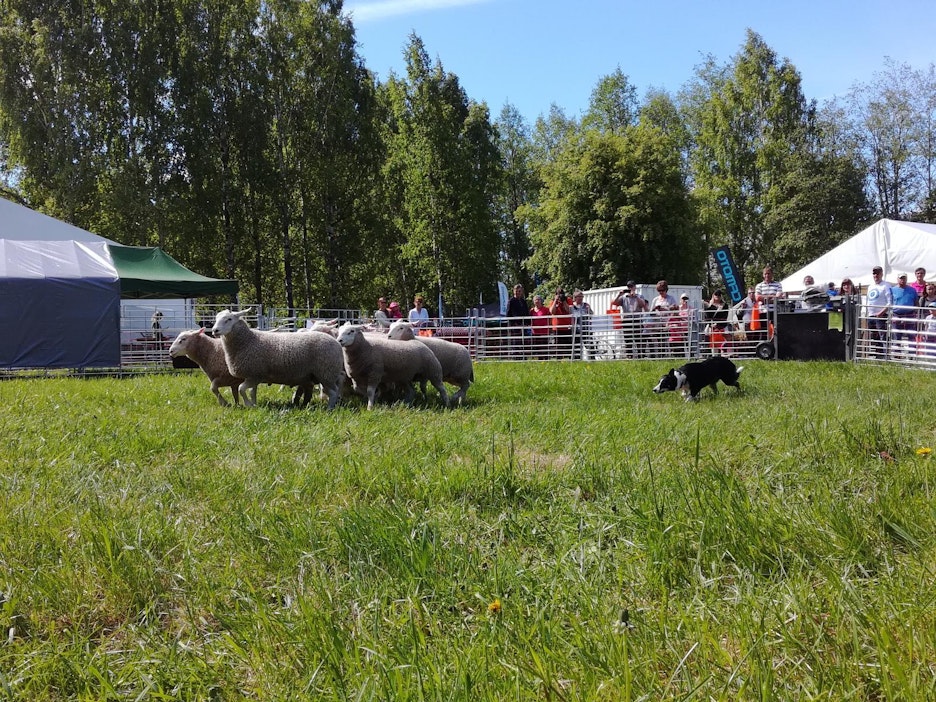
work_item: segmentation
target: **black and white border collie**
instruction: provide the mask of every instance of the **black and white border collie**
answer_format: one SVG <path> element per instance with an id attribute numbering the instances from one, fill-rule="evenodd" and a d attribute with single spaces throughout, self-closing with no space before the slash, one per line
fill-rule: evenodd
<path id="1" fill-rule="evenodd" d="M 663 376 L 652 392 L 657 393 L 680 390 L 687 401 L 696 400 L 702 389 L 710 386 L 717 395 L 717 382 L 720 380 L 726 385 L 735 387 L 739 389 L 738 379 L 744 367 L 736 367 L 732 361 L 722 356 L 713 356 L 703 361 L 686 364 L 677 369 L 671 369 L 667 375 Z"/>

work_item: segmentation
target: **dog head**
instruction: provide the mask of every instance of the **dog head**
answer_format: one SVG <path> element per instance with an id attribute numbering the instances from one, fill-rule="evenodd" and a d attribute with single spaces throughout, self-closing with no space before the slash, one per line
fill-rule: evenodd
<path id="1" fill-rule="evenodd" d="M 663 376 L 657 385 L 653 390 L 654 393 L 660 393 L 680 390 L 684 385 L 686 381 L 686 375 L 674 369 L 670 369 L 669 373 Z"/>

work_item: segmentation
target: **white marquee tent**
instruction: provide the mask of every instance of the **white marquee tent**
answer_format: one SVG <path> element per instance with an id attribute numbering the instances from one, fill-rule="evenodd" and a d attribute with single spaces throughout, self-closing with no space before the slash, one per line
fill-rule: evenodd
<path id="1" fill-rule="evenodd" d="M 828 282 L 833 281 L 837 287 L 843 278 L 848 277 L 857 285 L 866 286 L 873 282 L 871 271 L 874 266 L 879 265 L 883 268 L 885 281 L 895 284 L 899 273 L 907 273 L 909 281 L 914 281 L 914 270 L 922 265 L 927 271 L 927 280 L 936 279 L 936 225 L 881 219 L 781 281 L 784 291 L 797 292 L 803 289 L 803 280 L 806 275 L 812 275 L 817 285 L 824 289 Z"/>

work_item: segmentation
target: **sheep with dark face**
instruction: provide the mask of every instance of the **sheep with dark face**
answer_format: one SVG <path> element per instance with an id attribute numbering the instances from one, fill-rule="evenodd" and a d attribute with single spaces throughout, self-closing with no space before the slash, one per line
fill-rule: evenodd
<path id="1" fill-rule="evenodd" d="M 340 328 L 337 340 L 344 354 L 345 373 L 352 379 L 356 391 L 366 393 L 369 409 L 373 408 L 378 387 L 382 383 L 404 389 L 404 399 L 408 404 L 413 401 L 413 381 L 428 381 L 437 389 L 444 405 L 448 406 L 448 396 L 442 380 L 442 368 L 434 354 L 424 345 L 390 340 L 382 335 L 366 334 L 360 325 L 346 323 Z"/>
<path id="2" fill-rule="evenodd" d="M 326 334 L 285 332 L 273 333 L 251 329 L 243 318 L 250 310 L 237 311 L 223 310 L 218 312 L 212 331 L 222 339 L 227 364 L 231 374 L 244 379 L 239 388 L 246 405 L 256 405 L 256 386 L 261 383 L 280 384 L 298 388 L 296 398 L 310 395 L 311 387 L 318 382 L 328 397 L 328 409 L 333 408 L 340 398 L 339 390 L 344 361 L 341 347 L 336 340 Z"/>
<path id="3" fill-rule="evenodd" d="M 465 397 L 469 386 L 474 380 L 472 359 L 468 350 L 465 346 L 457 343 L 431 336 L 419 336 L 414 333 L 412 326 L 408 321 L 398 320 L 391 324 L 388 334 L 389 339 L 404 341 L 415 341 L 423 344 L 430 349 L 439 361 L 442 368 L 444 381 L 460 388 L 451 398 L 451 404 L 459 404 Z M 421 388 L 425 395 L 425 382 Z"/>
<path id="4" fill-rule="evenodd" d="M 243 379 L 233 376 L 229 370 L 226 362 L 223 345 L 221 341 L 206 335 L 204 327 L 197 330 L 183 331 L 178 335 L 170 346 L 169 353 L 171 357 L 186 356 L 196 363 L 211 381 L 211 389 L 217 398 L 220 405 L 225 406 L 229 404 L 220 391 L 220 387 L 230 387 L 233 395 L 234 405 L 239 403 L 239 387 Z"/>

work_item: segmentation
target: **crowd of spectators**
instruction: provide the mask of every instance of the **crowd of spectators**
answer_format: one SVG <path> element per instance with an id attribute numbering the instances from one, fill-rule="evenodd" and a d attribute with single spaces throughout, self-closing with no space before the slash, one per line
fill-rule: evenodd
<path id="1" fill-rule="evenodd" d="M 666 279 L 656 283 L 656 297 L 649 301 L 638 292 L 636 281 L 630 280 L 611 300 L 606 314 L 613 322 L 622 346 L 614 351 L 617 357 L 638 359 L 688 355 L 692 350 L 692 320 L 701 321 L 695 344 L 704 343 L 709 353 L 728 355 L 753 349 L 759 342 L 770 339 L 779 302 L 788 298 L 770 266 L 763 268 L 761 282 L 746 288 L 746 295 L 733 306 L 720 289 L 715 289 L 699 309 L 692 309 L 689 294 L 682 293 L 678 300 L 670 293 Z M 911 283 L 908 274 L 900 272 L 894 285 L 884 281 L 882 266 L 872 267 L 873 282 L 862 291 L 846 276 L 837 286 L 834 281 L 818 287 L 812 275 L 806 275 L 797 302 L 783 303 L 807 310 L 834 310 L 843 296 L 862 303 L 862 328 L 873 345 L 899 343 L 936 356 L 936 283 L 927 282 L 925 268 L 917 268 Z M 510 358 L 586 358 L 596 354 L 595 313 L 578 288 L 569 296 L 560 285 L 548 305 L 540 294 L 533 295 L 529 304 L 523 285 L 517 283 L 506 306 L 506 337 Z M 373 317 L 381 328 L 404 316 L 397 302 L 380 297 Z M 429 327 L 430 317 L 422 296 L 416 296 L 407 317 L 416 330 Z"/>

